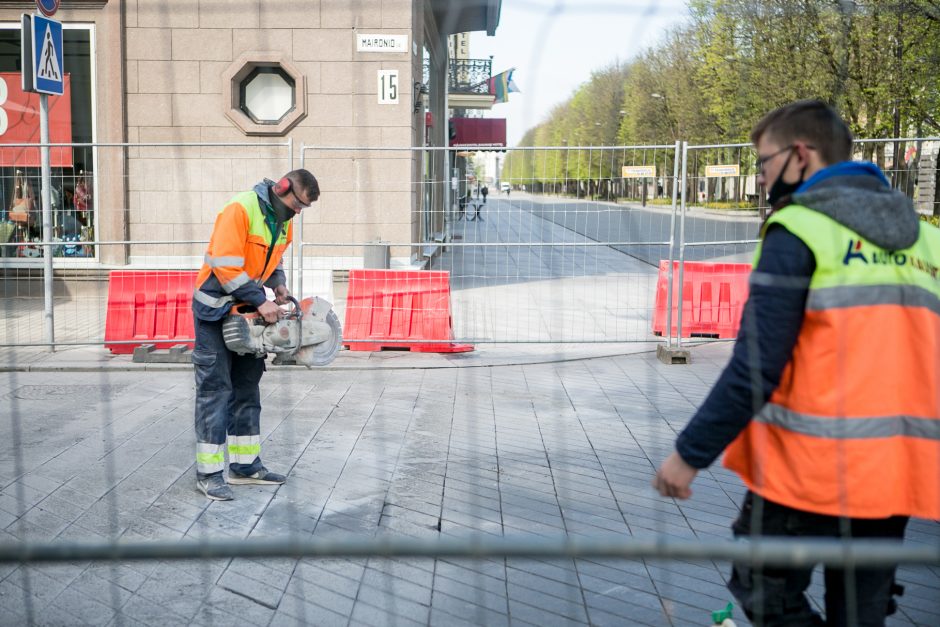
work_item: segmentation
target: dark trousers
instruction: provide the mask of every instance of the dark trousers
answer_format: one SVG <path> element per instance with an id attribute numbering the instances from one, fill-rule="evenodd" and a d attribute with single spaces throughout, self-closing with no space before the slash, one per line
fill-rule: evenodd
<path id="1" fill-rule="evenodd" d="M 222 334 L 222 321 L 205 321 L 195 318 L 195 341 L 192 359 L 194 364 L 196 391 L 195 414 L 195 428 L 197 443 L 225 445 L 228 436 L 260 436 L 260 380 L 265 369 L 265 360 L 248 355 L 242 356 L 227 350 Z M 251 463 L 230 463 L 228 468 L 242 475 L 250 475 L 261 469 L 260 453 Z"/>
<path id="2" fill-rule="evenodd" d="M 847 570 L 827 567 L 824 573 L 826 621 L 822 620 L 809 604 L 804 592 L 810 584 L 813 567 L 799 568 L 762 567 L 758 569 L 744 563 L 734 563 L 728 587 L 753 623 L 758 626 L 836 625 L 883 626 L 890 602 L 896 568 L 858 568 Z M 810 513 L 771 502 L 749 491 L 744 500 L 739 517 L 732 527 L 735 536 L 762 536 L 903 539 L 908 517 L 897 517 L 882 519 L 849 519 Z"/>

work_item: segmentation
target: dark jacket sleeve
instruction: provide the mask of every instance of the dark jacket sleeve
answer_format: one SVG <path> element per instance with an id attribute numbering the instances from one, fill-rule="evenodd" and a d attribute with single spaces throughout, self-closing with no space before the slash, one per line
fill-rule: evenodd
<path id="1" fill-rule="evenodd" d="M 248 303 L 254 307 L 258 307 L 264 303 L 267 298 L 266 294 L 262 288 L 254 282 L 250 282 L 235 290 L 230 294 L 234 297 L 234 302 L 243 302 Z"/>
<path id="2" fill-rule="evenodd" d="M 264 286 L 273 289 L 281 285 L 286 285 L 286 274 L 283 268 L 283 263 L 279 263 L 278 265 L 266 281 L 265 280 Z"/>
<path id="3" fill-rule="evenodd" d="M 810 278 L 815 270 L 815 259 L 809 248 L 797 237 L 779 225 L 771 225 L 764 237 L 760 259 L 750 278 L 749 294 L 731 359 L 702 405 L 676 440 L 676 450 L 686 463 L 700 469 L 709 466 L 746 426 L 751 419 L 763 406 L 779 384 L 784 367 L 790 359 L 802 325 Z"/>

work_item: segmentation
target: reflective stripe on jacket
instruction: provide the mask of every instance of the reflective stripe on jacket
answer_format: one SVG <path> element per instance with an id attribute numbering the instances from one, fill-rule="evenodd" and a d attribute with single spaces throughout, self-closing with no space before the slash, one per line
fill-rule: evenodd
<path id="1" fill-rule="evenodd" d="M 266 219 L 256 190 L 239 193 L 218 214 L 204 261 L 196 280 L 194 311 L 198 317 L 206 319 L 221 319 L 237 299 L 258 306 L 266 299 L 262 286 L 279 265 L 285 250 L 292 238 L 292 227 L 289 222 L 286 229 L 282 228 L 266 265 L 274 224 Z"/>
<path id="2" fill-rule="evenodd" d="M 922 222 L 917 243 L 903 251 L 889 251 L 879 248 L 831 218 L 798 204 L 774 213 L 767 224 L 779 223 L 811 248 L 817 263 L 809 288 L 803 327 L 780 383 L 765 406 L 728 448 L 723 464 L 738 473 L 750 489 L 772 501 L 812 513 L 860 518 L 883 518 L 899 514 L 940 520 L 940 269 L 940 230 Z"/>

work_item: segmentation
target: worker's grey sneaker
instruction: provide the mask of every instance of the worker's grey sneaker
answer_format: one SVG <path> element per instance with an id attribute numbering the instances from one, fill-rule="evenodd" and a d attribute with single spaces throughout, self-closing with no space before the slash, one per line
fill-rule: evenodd
<path id="1" fill-rule="evenodd" d="M 274 485 L 286 483 L 286 476 L 272 472 L 262 466 L 260 470 L 251 475 L 241 475 L 229 470 L 229 483 L 235 485 L 255 484 L 264 485 Z"/>
<path id="2" fill-rule="evenodd" d="M 234 496 L 231 488 L 227 485 L 221 472 L 204 477 L 197 477 L 197 488 L 203 492 L 209 499 L 219 501 L 233 500 Z"/>

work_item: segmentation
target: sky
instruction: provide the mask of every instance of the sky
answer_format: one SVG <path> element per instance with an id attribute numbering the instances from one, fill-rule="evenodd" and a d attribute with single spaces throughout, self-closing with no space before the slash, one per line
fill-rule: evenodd
<path id="1" fill-rule="evenodd" d="M 496 104 L 486 117 L 507 117 L 507 143 L 514 146 L 527 130 L 547 118 L 553 107 L 569 98 L 580 84 L 589 80 L 592 71 L 602 69 L 617 60 L 627 61 L 656 44 L 669 29 L 682 24 L 689 15 L 684 0 L 503 0 L 499 25 L 493 38 L 482 32 L 471 33 L 469 53 L 472 59 L 493 56 L 492 75 L 514 67 L 513 79 L 522 93 L 511 93 L 509 103 Z"/>

